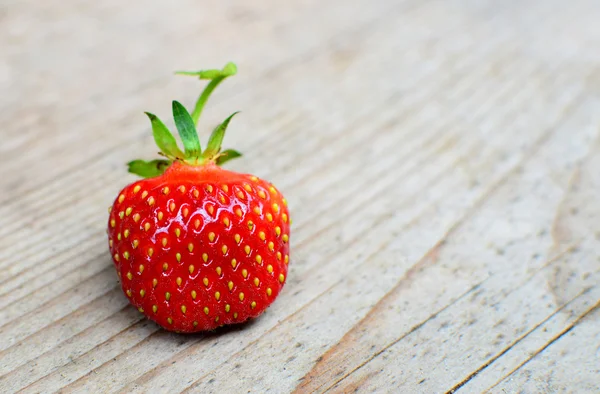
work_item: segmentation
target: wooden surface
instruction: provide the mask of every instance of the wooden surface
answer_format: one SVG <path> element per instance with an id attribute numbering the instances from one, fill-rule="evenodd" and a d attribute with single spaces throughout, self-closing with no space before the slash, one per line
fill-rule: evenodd
<path id="1" fill-rule="evenodd" d="M 0 6 L 0 169 L 0 392 L 204 392 L 227 393 L 346 392 L 441 393 L 445 391 L 507 393 L 600 393 L 600 27 L 600 4 L 594 0 L 481 0 L 346 0 L 160 1 L 4 0 Z M 261 317 L 248 325 L 205 335 L 184 336 L 164 332 L 129 306 L 119 287 L 107 250 L 105 228 L 107 209 L 120 188 L 135 178 L 125 173 L 124 163 L 135 157 L 152 158 L 155 150 L 144 109 L 168 117 L 172 98 L 192 104 L 200 85 L 189 78 L 172 76 L 172 70 L 220 66 L 230 60 L 238 62 L 240 73 L 217 92 L 203 119 L 204 132 L 235 110 L 243 110 L 229 128 L 228 143 L 247 154 L 229 168 L 250 172 L 274 182 L 287 195 L 294 220 L 289 280 L 277 302 Z"/>

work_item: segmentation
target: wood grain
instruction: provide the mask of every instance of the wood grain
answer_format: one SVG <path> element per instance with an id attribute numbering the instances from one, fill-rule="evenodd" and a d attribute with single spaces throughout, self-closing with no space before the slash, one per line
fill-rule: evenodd
<path id="1" fill-rule="evenodd" d="M 600 231 L 597 224 L 600 217 L 600 54 L 599 5 L 591 0 L 472 1 L 410 0 L 252 1 L 104 2 L 8 0 L 0 7 L 0 77 L 1 163 L 0 192 L 0 392 L 238 393 L 379 392 L 441 393 L 452 392 L 600 392 Z M 294 220 L 289 281 L 276 303 L 256 321 L 211 333 L 185 336 L 165 332 L 130 307 L 122 294 L 105 243 L 106 210 L 118 189 L 135 178 L 125 173 L 123 163 L 137 157 L 149 158 L 156 152 L 143 110 L 166 115 L 172 98 L 191 104 L 199 88 L 192 80 L 172 76 L 174 70 L 220 65 L 235 60 L 241 72 L 217 92 L 202 122 L 206 130 L 236 109 L 243 111 L 231 126 L 227 142 L 246 154 L 229 168 L 256 174 L 275 183 L 287 196 Z"/>

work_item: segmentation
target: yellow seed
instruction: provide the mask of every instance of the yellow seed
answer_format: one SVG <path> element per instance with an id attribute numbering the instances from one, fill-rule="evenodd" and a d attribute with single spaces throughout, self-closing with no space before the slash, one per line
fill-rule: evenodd
<path id="1" fill-rule="evenodd" d="M 206 186 L 206 190 L 208 193 L 212 193 L 213 189 L 213 186 L 212 185 L 208 185 Z"/>
<path id="2" fill-rule="evenodd" d="M 111 238 L 109 241 L 109 247 L 111 247 L 111 249 L 113 245 L 113 241 Z"/>
<path id="3" fill-rule="evenodd" d="M 146 222 L 144 225 L 144 230 L 147 231 L 149 230 L 151 226 L 149 222 Z"/>
<path id="4" fill-rule="evenodd" d="M 193 325 L 195 328 L 198 324 L 198 322 L 197 321 L 193 321 Z"/>
<path id="5" fill-rule="evenodd" d="M 203 261 L 206 262 L 207 262 L 208 258 L 208 254 L 207 253 L 203 253 L 202 256 Z"/>
<path id="6" fill-rule="evenodd" d="M 218 275 L 221 275 L 222 271 L 221 267 L 219 265 L 216 269 L 216 271 Z"/>
<path id="7" fill-rule="evenodd" d="M 225 204 L 226 202 L 224 197 L 222 196 L 220 196 L 219 199 L 222 204 Z"/>
<path id="8" fill-rule="evenodd" d="M 215 234 L 214 232 L 210 232 L 208 235 L 209 241 L 212 242 L 215 240 Z"/>
<path id="9" fill-rule="evenodd" d="M 260 255 L 256 255 L 256 258 L 255 259 L 257 263 L 262 264 L 262 257 Z"/>
<path id="10" fill-rule="evenodd" d="M 214 321 L 217 322 L 219 321 L 219 316 L 216 316 Z"/>
<path id="11" fill-rule="evenodd" d="M 251 250 L 251 249 L 249 245 L 246 245 L 244 248 L 244 250 L 247 256 L 248 255 L 249 257 Z"/>
<path id="12" fill-rule="evenodd" d="M 248 274 L 248 271 L 245 269 L 243 269 L 242 272 L 243 277 L 246 278 L 247 278 Z"/>
<path id="13" fill-rule="evenodd" d="M 166 195 L 168 194 L 170 190 L 169 187 L 165 187 L 162 189 L 162 193 Z"/>
<path id="14" fill-rule="evenodd" d="M 224 185 L 226 184 L 222 185 L 222 189 L 223 191 L 228 192 L 229 188 L 228 189 L 228 185 Z"/>
<path id="15" fill-rule="evenodd" d="M 157 305 L 153 305 L 152 308 L 153 312 L 156 313 L 157 313 L 158 309 L 158 306 Z"/>
<path id="16" fill-rule="evenodd" d="M 225 306 L 225 311 L 228 313 L 230 310 L 230 306 L 231 305 L 227 304 Z"/>
<path id="17" fill-rule="evenodd" d="M 240 191 L 237 191 L 236 195 L 239 199 L 244 200 L 245 198 L 244 194 Z"/>
<path id="18" fill-rule="evenodd" d="M 134 214 L 133 217 L 134 222 L 137 222 L 135 223 L 139 222 L 139 221 L 141 217 L 142 216 L 138 213 Z"/>
<path id="19" fill-rule="evenodd" d="M 140 275 L 144 270 L 144 268 L 145 268 L 143 264 L 140 264 L 138 268 L 139 268 Z"/>
<path id="20" fill-rule="evenodd" d="M 133 194 L 134 193 L 140 192 L 138 191 L 141 190 L 141 186 L 140 185 L 136 185 L 133 190 Z"/>
<path id="21" fill-rule="evenodd" d="M 173 319 L 170 317 L 168 317 L 167 320 L 168 323 L 171 324 L 173 323 Z"/>
<path id="22" fill-rule="evenodd" d="M 165 298 L 168 302 L 169 301 L 171 296 L 170 292 L 166 292 L 165 294 Z"/>
<path id="23" fill-rule="evenodd" d="M 111 219 L 110 221 L 110 225 L 113 229 L 116 225 L 116 223 L 115 219 Z"/>
<path id="24" fill-rule="evenodd" d="M 154 289 L 157 285 L 158 283 L 158 280 L 155 278 L 154 277 L 152 284 Z"/>
<path id="25" fill-rule="evenodd" d="M 125 215 L 126 214 L 122 211 L 120 211 L 118 215 L 120 219 L 123 219 Z"/>
<path id="26" fill-rule="evenodd" d="M 254 301 L 252 301 L 251 306 L 251 307 L 253 310 L 256 306 L 256 302 Z"/>
<path id="27" fill-rule="evenodd" d="M 254 225 L 252 221 L 248 221 L 247 223 L 248 229 L 253 230 L 251 229 L 255 226 Z"/>
<path id="28" fill-rule="evenodd" d="M 132 207 L 128 207 L 125 212 L 125 215 L 128 216 L 132 213 L 133 210 Z"/>
<path id="29" fill-rule="evenodd" d="M 127 229 L 125 229 L 123 233 L 124 238 L 128 238 L 128 237 L 130 233 L 131 232 Z"/>
<path id="30" fill-rule="evenodd" d="M 185 193 L 186 189 L 184 185 L 180 185 L 182 186 L 179 186 L 178 190 L 182 193 Z"/>
<path id="31" fill-rule="evenodd" d="M 193 251 L 194 247 L 193 243 L 189 243 L 188 246 L 188 251 L 191 253 Z"/>
<path id="32" fill-rule="evenodd" d="M 287 214 L 283 213 L 282 215 L 282 219 L 284 223 L 287 223 L 288 219 L 288 218 Z"/>
<path id="33" fill-rule="evenodd" d="M 187 310 L 186 306 L 184 305 L 182 305 L 181 308 L 182 313 L 185 314 Z"/>
<path id="34" fill-rule="evenodd" d="M 154 205 L 155 201 L 154 196 L 153 198 L 152 196 L 147 199 L 147 204 L 150 206 Z"/>
<path id="35" fill-rule="evenodd" d="M 270 223 L 273 219 L 273 217 L 271 213 L 267 213 L 266 216 L 267 219 Z"/>
<path id="36" fill-rule="evenodd" d="M 123 194 L 121 194 L 118 199 L 118 202 L 121 203 L 124 201 L 125 197 Z"/>
<path id="37" fill-rule="evenodd" d="M 142 313 L 144 312 L 144 309 L 141 307 L 140 308 L 139 306 L 138 311 Z"/>
<path id="38" fill-rule="evenodd" d="M 259 207 L 257 206 L 255 207 L 254 207 L 253 211 L 258 215 L 262 214 L 261 213 L 261 211 Z"/>
<path id="39" fill-rule="evenodd" d="M 281 229 L 278 225 L 275 229 L 275 230 L 277 237 L 279 237 L 281 233 Z"/>
<path id="40" fill-rule="evenodd" d="M 120 256 L 118 254 L 114 254 L 113 258 L 114 256 L 114 258 L 117 262 L 120 261 Z"/>
<path id="41" fill-rule="evenodd" d="M 148 256 L 151 257 L 152 257 L 154 251 L 153 248 L 148 248 L 147 253 Z"/>
<path id="42" fill-rule="evenodd" d="M 240 291 L 239 296 L 240 301 L 243 301 L 244 299 L 244 294 L 245 293 L 241 292 Z"/>
<path id="43" fill-rule="evenodd" d="M 226 254 L 228 249 L 226 245 L 223 245 L 222 248 L 222 253 L 225 255 Z"/>
<path id="44" fill-rule="evenodd" d="M 271 288 L 267 288 L 267 289 L 266 291 L 268 296 L 271 296 L 272 294 L 272 290 Z"/>
<path id="45" fill-rule="evenodd" d="M 147 197 L 148 193 L 147 191 L 143 191 L 141 197 L 143 199 L 145 199 Z"/>
<path id="46" fill-rule="evenodd" d="M 268 247 L 270 251 L 274 251 L 274 244 L 271 240 L 268 244 Z"/>
<path id="47" fill-rule="evenodd" d="M 207 205 L 207 210 L 211 216 L 214 212 L 214 207 L 211 205 Z"/>
<path id="48" fill-rule="evenodd" d="M 206 278 L 203 278 L 203 284 L 206 286 L 208 286 L 209 282 L 208 278 L 204 277 Z"/>
<path id="49" fill-rule="evenodd" d="M 176 204 L 173 202 L 172 201 L 169 205 L 169 210 L 172 212 L 174 212 L 176 207 Z"/>
<path id="50" fill-rule="evenodd" d="M 239 234 L 235 234 L 234 237 L 236 244 L 239 244 L 241 240 L 241 238 Z"/>
<path id="51" fill-rule="evenodd" d="M 168 268 L 168 264 L 165 262 L 163 265 L 163 271 L 166 271 Z"/>
<path id="52" fill-rule="evenodd" d="M 181 277 L 177 277 L 176 279 L 176 283 L 178 287 L 180 287 L 182 283 L 182 279 Z"/>
<path id="53" fill-rule="evenodd" d="M 161 242 L 164 248 L 165 247 L 166 247 L 168 240 L 166 237 L 163 237 Z"/>
<path id="54" fill-rule="evenodd" d="M 241 209 L 240 208 L 236 208 L 235 211 L 235 212 L 238 217 L 242 217 L 243 213 Z"/>
<path id="55" fill-rule="evenodd" d="M 237 311 L 236 313 L 235 311 L 233 315 L 234 319 L 237 319 L 238 315 Z"/>
<path id="56" fill-rule="evenodd" d="M 228 287 L 230 291 L 233 289 L 234 283 L 231 281 L 228 282 Z"/>
<path id="57" fill-rule="evenodd" d="M 278 251 L 277 254 L 277 259 L 280 260 L 281 260 L 282 256 L 281 252 Z"/>
<path id="58" fill-rule="evenodd" d="M 273 203 L 275 204 L 272 204 L 272 208 L 275 213 L 278 213 L 279 211 L 279 205 L 277 203 Z"/>
<path id="59" fill-rule="evenodd" d="M 251 176 L 250 179 L 255 182 L 258 182 L 259 179 L 255 176 Z"/>
<path id="60" fill-rule="evenodd" d="M 287 205 L 287 201 L 284 197 L 282 200 L 283 205 L 287 207 L 288 203 Z"/>
<path id="61" fill-rule="evenodd" d="M 176 253 L 176 254 L 175 256 L 177 261 L 180 262 L 181 260 L 181 255 L 180 253 Z"/>
<path id="62" fill-rule="evenodd" d="M 273 267 L 272 265 L 268 265 L 267 267 L 267 271 L 270 273 L 274 272 L 273 271 Z"/>
<path id="63" fill-rule="evenodd" d="M 182 214 L 185 219 L 187 217 L 189 213 L 189 209 L 188 208 L 185 208 L 182 210 Z"/>
<path id="64" fill-rule="evenodd" d="M 117 235 L 117 240 L 119 240 L 119 242 L 122 238 L 120 231 Z"/>
<path id="65" fill-rule="evenodd" d="M 244 184 L 244 189 L 249 192 L 253 189 L 251 187 L 249 184 Z"/>
<path id="66" fill-rule="evenodd" d="M 194 265 L 189 265 L 188 269 L 190 274 L 194 274 L 193 273 L 195 269 Z"/>
<path id="67" fill-rule="evenodd" d="M 178 227 L 177 229 L 176 227 L 175 232 L 176 237 L 180 237 L 181 233 L 181 231 Z"/>
<path id="68" fill-rule="evenodd" d="M 140 291 L 140 296 L 143 297 L 145 296 L 145 291 L 146 290 L 142 289 Z"/>
<path id="69" fill-rule="evenodd" d="M 195 300 L 197 296 L 197 293 L 194 289 L 193 291 L 192 289 L 191 294 L 192 299 L 194 299 Z"/>
<path id="70" fill-rule="evenodd" d="M 195 189 L 193 191 L 193 196 L 196 198 L 200 197 L 199 196 L 199 191 Z"/>
<path id="71" fill-rule="evenodd" d="M 133 239 L 132 244 L 133 249 L 136 249 L 139 244 L 139 240 L 134 240 Z"/>
<path id="72" fill-rule="evenodd" d="M 123 257 L 127 260 L 129 259 L 130 255 L 128 251 L 124 251 L 126 252 L 123 252 Z"/>
<path id="73" fill-rule="evenodd" d="M 216 291 L 218 292 L 215 292 L 215 296 L 216 300 L 219 300 L 220 298 L 220 292 Z"/>
<path id="74" fill-rule="evenodd" d="M 259 238 L 264 241 L 266 238 L 266 236 L 265 232 L 261 231 L 259 233 Z"/>
<path id="75" fill-rule="evenodd" d="M 194 225 L 197 230 L 200 225 L 200 221 L 201 220 L 197 219 L 194 221 Z"/>
<path id="76" fill-rule="evenodd" d="M 280 274 L 278 280 L 279 278 L 279 282 L 282 283 L 284 282 L 285 278 L 286 277 L 282 274 Z"/>
<path id="77" fill-rule="evenodd" d="M 276 195 L 277 193 L 276 189 L 272 186 L 270 186 L 269 190 L 272 194 Z"/>
<path id="78" fill-rule="evenodd" d="M 229 228 L 230 222 L 230 220 L 226 217 L 227 218 L 224 218 L 223 222 L 227 228 L 228 226 Z"/>
<path id="79" fill-rule="evenodd" d="M 126 292 L 127 296 L 130 297 L 132 296 L 132 294 L 131 290 L 128 289 Z"/>
<path id="80" fill-rule="evenodd" d="M 131 272 L 127 272 L 126 277 L 130 280 L 132 280 L 133 277 Z"/>
<path id="81" fill-rule="evenodd" d="M 157 215 L 158 219 L 161 220 L 163 219 L 164 215 L 162 211 L 159 211 Z"/>
<path id="82" fill-rule="evenodd" d="M 259 279 L 256 277 L 255 276 L 253 283 L 254 281 L 255 286 L 258 287 L 260 283 Z"/>
<path id="83" fill-rule="evenodd" d="M 288 242 L 289 238 L 287 234 L 285 234 L 282 236 L 282 240 L 284 243 Z"/>
<path id="84" fill-rule="evenodd" d="M 231 264 L 234 269 L 237 265 L 237 261 L 235 258 L 231 260 Z"/>
<path id="85" fill-rule="evenodd" d="M 204 307 L 204 312 L 207 316 L 209 313 L 209 308 L 208 307 Z"/>
<path id="86" fill-rule="evenodd" d="M 265 199 L 266 197 L 266 195 L 263 190 L 259 190 L 258 195 L 260 198 Z"/>

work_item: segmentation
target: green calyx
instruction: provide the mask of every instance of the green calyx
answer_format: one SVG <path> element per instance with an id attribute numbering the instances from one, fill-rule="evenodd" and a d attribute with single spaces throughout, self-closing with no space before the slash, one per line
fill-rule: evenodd
<path id="1" fill-rule="evenodd" d="M 231 149 L 222 150 L 221 146 L 227 128 L 231 120 L 238 112 L 232 114 L 214 129 L 209 138 L 206 149 L 202 151 L 197 131 L 197 125 L 204 106 L 213 91 L 224 79 L 237 73 L 237 68 L 235 64 L 229 62 L 222 70 L 203 70 L 195 72 L 176 72 L 180 75 L 196 76 L 201 80 L 210 80 L 198 98 L 191 115 L 181 103 L 173 101 L 172 106 L 173 118 L 185 150 L 180 149 L 174 136 L 168 128 L 156 115 L 145 112 L 151 122 L 154 139 L 160 150 L 160 154 L 166 159 L 149 161 L 137 160 L 128 163 L 128 172 L 147 178 L 161 175 L 173 161 L 180 161 L 191 165 L 200 166 L 209 163 L 220 165 L 230 160 L 241 156 L 241 153 Z"/>

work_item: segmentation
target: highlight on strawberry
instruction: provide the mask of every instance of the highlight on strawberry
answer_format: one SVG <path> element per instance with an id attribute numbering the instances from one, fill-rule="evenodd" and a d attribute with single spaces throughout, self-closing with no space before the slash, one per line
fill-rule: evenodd
<path id="1" fill-rule="evenodd" d="M 219 167 L 224 163 L 242 155 L 234 149 L 222 149 L 223 138 L 234 113 L 213 130 L 203 151 L 197 132 L 197 125 L 208 98 L 220 83 L 237 72 L 236 64 L 228 63 L 223 69 L 177 73 L 209 81 L 197 100 L 191 113 L 177 101 L 172 102 L 173 118 L 183 145 L 182 150 L 171 132 L 155 114 L 146 113 L 151 122 L 154 139 L 163 158 L 149 161 L 135 160 L 128 163 L 129 171 L 144 178 L 123 188 L 109 210 L 108 237 L 110 252 L 124 292 L 132 305 L 149 318 L 168 330 L 180 332 L 194 332 L 212 330 L 223 325 L 239 323 L 261 315 L 276 298 L 286 282 L 289 261 L 290 219 L 286 200 L 273 184 L 252 175 L 233 172 Z"/>

